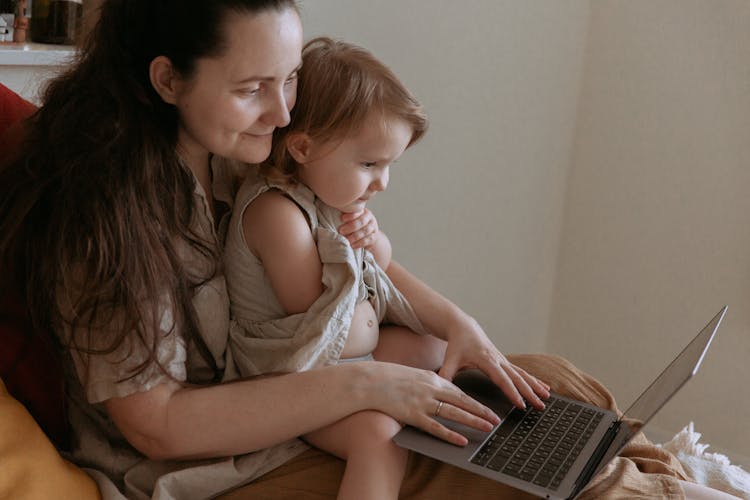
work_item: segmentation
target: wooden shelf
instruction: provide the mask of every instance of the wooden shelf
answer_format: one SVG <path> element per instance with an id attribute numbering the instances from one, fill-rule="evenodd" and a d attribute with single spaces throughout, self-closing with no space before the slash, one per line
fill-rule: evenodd
<path id="1" fill-rule="evenodd" d="M 72 59 L 77 49 L 73 46 L 31 43 L 0 43 L 0 66 L 62 66 L 68 64 Z"/>

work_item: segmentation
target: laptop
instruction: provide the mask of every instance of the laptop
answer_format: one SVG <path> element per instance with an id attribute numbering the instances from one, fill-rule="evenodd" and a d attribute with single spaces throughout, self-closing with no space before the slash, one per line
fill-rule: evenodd
<path id="1" fill-rule="evenodd" d="M 545 410 L 536 410 L 529 405 L 525 411 L 515 408 L 489 379 L 477 370 L 466 370 L 455 376 L 454 383 L 469 395 L 492 409 L 502 418 L 501 423 L 488 433 L 438 418 L 443 424 L 467 437 L 469 442 L 464 448 L 450 444 L 413 427 L 404 427 L 393 439 L 398 445 L 544 498 L 555 499 L 574 498 L 586 485 L 597 474 L 697 371 L 727 309 L 726 305 L 664 370 L 619 419 L 613 412 L 555 394 L 545 401 Z"/>

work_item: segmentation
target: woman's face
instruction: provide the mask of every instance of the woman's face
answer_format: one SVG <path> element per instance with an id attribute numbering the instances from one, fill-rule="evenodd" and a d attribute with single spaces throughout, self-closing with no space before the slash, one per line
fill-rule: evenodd
<path id="1" fill-rule="evenodd" d="M 292 8 L 279 12 L 273 10 L 257 14 L 236 14 L 228 20 L 225 29 L 226 49 L 221 57 L 197 59 L 193 76 L 178 83 L 175 102 L 180 117 L 179 142 L 180 153 L 191 166 L 207 161 L 208 153 L 249 163 L 257 163 L 266 159 L 270 152 L 273 130 L 289 124 L 289 113 L 296 100 L 297 72 L 301 63 L 302 28 L 298 13 Z"/>

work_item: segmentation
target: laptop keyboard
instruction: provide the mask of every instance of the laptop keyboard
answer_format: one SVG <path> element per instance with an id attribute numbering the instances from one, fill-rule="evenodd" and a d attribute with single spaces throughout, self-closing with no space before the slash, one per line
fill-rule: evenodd
<path id="1" fill-rule="evenodd" d="M 526 410 L 514 408 L 511 412 L 471 459 L 472 463 L 489 468 L 537 485 L 556 490 L 605 414 L 569 401 L 558 399 L 553 396 L 545 401 L 545 410 L 538 410 L 529 406 Z"/>

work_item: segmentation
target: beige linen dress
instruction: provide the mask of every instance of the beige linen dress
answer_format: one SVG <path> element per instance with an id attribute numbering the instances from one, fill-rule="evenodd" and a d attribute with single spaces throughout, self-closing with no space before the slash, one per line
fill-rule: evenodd
<path id="1" fill-rule="evenodd" d="M 236 320 L 230 331 L 230 349 L 241 376 L 252 376 L 267 373 L 302 371 L 337 363 L 347 338 L 356 304 L 362 300 L 370 300 L 379 321 L 405 326 L 421 334 L 426 333 L 410 305 L 375 261 L 371 253 L 363 249 L 352 249 L 347 239 L 338 233 L 341 212 L 323 203 L 303 184 L 274 184 L 250 175 L 243 184 L 237 196 L 226 239 L 225 264 L 232 316 Z M 276 297 L 262 263 L 248 248 L 244 235 L 242 218 L 246 209 L 258 196 L 270 190 L 277 190 L 294 201 L 307 217 L 322 264 L 323 294 L 303 313 L 287 315 Z"/>

